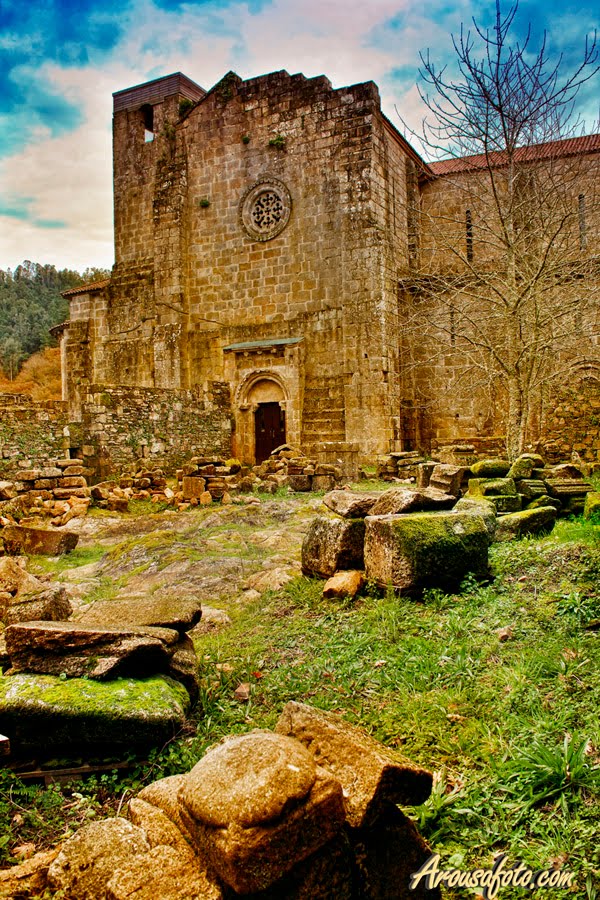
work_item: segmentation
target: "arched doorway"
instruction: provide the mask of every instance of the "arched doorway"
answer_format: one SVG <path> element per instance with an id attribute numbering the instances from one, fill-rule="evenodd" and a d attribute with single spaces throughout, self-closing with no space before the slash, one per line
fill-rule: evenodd
<path id="1" fill-rule="evenodd" d="M 241 435 L 243 444 L 247 449 L 243 456 L 252 456 L 256 465 L 267 459 L 275 448 L 286 442 L 286 394 L 283 386 L 278 378 L 259 372 L 246 381 L 242 395 L 243 400 L 240 408 L 248 418 L 244 426 L 245 435 Z"/>
<path id="2" fill-rule="evenodd" d="M 285 443 L 286 438 L 285 419 L 285 411 L 278 402 L 263 402 L 258 404 L 254 413 L 255 433 L 255 457 L 257 465 L 267 459 L 275 448 Z"/>

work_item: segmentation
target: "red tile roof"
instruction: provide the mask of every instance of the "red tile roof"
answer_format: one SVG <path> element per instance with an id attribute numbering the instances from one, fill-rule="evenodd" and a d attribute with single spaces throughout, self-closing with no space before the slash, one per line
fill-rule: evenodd
<path id="1" fill-rule="evenodd" d="M 65 297 L 73 296 L 78 294 L 95 292 L 107 287 L 110 283 L 110 278 L 103 280 L 85 284 L 62 292 L 62 296 Z"/>
<path id="2" fill-rule="evenodd" d="M 600 134 L 594 134 L 573 138 L 517 148 L 515 159 L 520 162 L 564 157 L 592 153 L 600 151 Z M 452 174 L 486 168 L 488 164 L 485 154 L 479 154 L 465 157 L 436 161 L 428 164 L 430 170 L 437 176 Z M 505 154 L 499 150 L 489 154 L 489 164 L 494 167 L 500 167 L 506 163 Z"/>

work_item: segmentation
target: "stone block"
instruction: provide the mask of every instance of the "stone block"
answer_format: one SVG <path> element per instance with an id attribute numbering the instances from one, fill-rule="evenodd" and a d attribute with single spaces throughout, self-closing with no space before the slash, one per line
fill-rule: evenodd
<path id="1" fill-rule="evenodd" d="M 307 492 L 312 490 L 312 480 L 310 476 L 303 474 L 290 474 L 288 477 L 288 485 L 291 491 L 296 492 Z"/>
<path id="2" fill-rule="evenodd" d="M 382 587 L 390 585 L 405 593 L 418 594 L 428 587 L 441 587 L 447 589 L 456 589 L 467 572 L 484 577 L 488 569 L 489 534 L 483 518 L 470 512 L 445 512 L 417 513 L 401 516 L 388 515 L 367 517 L 365 539 L 365 575 Z"/>
<path id="3" fill-rule="evenodd" d="M 600 492 L 590 491 L 586 496 L 584 508 L 584 517 L 587 519 L 591 519 L 600 521 Z"/>
<path id="4" fill-rule="evenodd" d="M 481 478 L 469 479 L 468 486 L 468 495 L 474 497 L 481 496 L 485 497 L 492 496 L 514 496 L 517 494 L 516 485 L 513 479 L 507 477 L 505 478 Z"/>
<path id="5" fill-rule="evenodd" d="M 363 518 L 370 513 L 371 509 L 381 496 L 381 493 L 367 493 L 342 490 L 335 490 L 325 495 L 323 502 L 328 509 L 345 518 Z"/>
<path id="6" fill-rule="evenodd" d="M 354 598 L 360 591 L 364 585 L 365 580 L 364 573 L 356 570 L 347 570 L 338 572 L 327 580 L 323 588 L 323 596 L 330 599 Z"/>
<path id="7" fill-rule="evenodd" d="M 17 492 L 14 483 L 10 481 L 0 481 L 0 501 L 11 500 L 17 496 Z"/>
<path id="8" fill-rule="evenodd" d="M 34 594 L 21 595 L 14 598 L 7 607 L 2 619 L 6 625 L 35 621 L 59 621 L 68 619 L 72 612 L 72 607 L 64 588 L 53 586 Z"/>
<path id="9" fill-rule="evenodd" d="M 506 476 L 510 469 L 511 465 L 508 460 L 499 458 L 494 458 L 490 459 L 485 459 L 472 464 L 470 467 L 472 473 L 475 478 L 502 478 Z"/>
<path id="10" fill-rule="evenodd" d="M 557 510 L 552 506 L 548 506 L 525 510 L 502 516 L 498 520 L 494 539 L 499 542 L 503 542 L 517 539 L 525 535 L 547 532 L 553 529 L 557 516 Z"/>
<path id="11" fill-rule="evenodd" d="M 313 574 L 328 578 L 340 569 L 363 569 L 364 547 L 365 519 L 345 519 L 334 515 L 314 517 L 302 544 L 302 569 L 305 574 Z"/>
<path id="12" fill-rule="evenodd" d="M 318 492 L 319 491 L 331 491 L 335 486 L 335 479 L 333 475 L 329 474 L 315 474 L 312 478 L 312 491 Z"/>
<path id="13" fill-rule="evenodd" d="M 466 469 L 464 466 L 454 466 L 447 464 L 437 464 L 432 471 L 429 483 L 429 487 L 434 488 L 446 494 L 452 495 L 456 498 L 460 497 L 461 488 Z"/>
<path id="14" fill-rule="evenodd" d="M 58 487 L 71 488 L 87 487 L 87 483 L 85 478 L 81 475 L 75 475 L 71 476 L 66 476 L 61 478 Z"/>
<path id="15" fill-rule="evenodd" d="M 425 511 L 436 509 L 450 509 L 456 504 L 456 497 L 428 486 L 422 490 L 404 488 L 392 489 L 384 492 L 370 510 L 370 515 L 402 514 Z"/>
<path id="16" fill-rule="evenodd" d="M 0 871 L 0 900 L 29 900 L 44 894 L 47 884 L 48 869 L 59 853 L 60 847 L 47 851 L 41 851 L 20 864 Z"/>
<path id="17" fill-rule="evenodd" d="M 426 462 L 418 465 L 417 470 L 417 475 L 416 484 L 417 488 L 422 489 L 428 486 L 430 482 L 431 475 L 437 464 L 433 462 Z"/>
<path id="18" fill-rule="evenodd" d="M 89 488 L 85 487 L 63 488 L 57 487 L 53 492 L 55 499 L 68 499 L 72 497 L 85 498 L 89 496 L 90 492 Z"/>
<path id="19" fill-rule="evenodd" d="M 376 820 L 381 811 L 389 803 L 421 805 L 431 793 L 432 773 L 410 762 L 387 748 L 356 727 L 346 722 L 338 715 L 320 710 L 291 700 L 284 708 L 275 728 L 277 733 L 295 738 L 313 754 L 318 765 L 332 774 L 342 785 L 346 806 L 348 824 L 355 829 Z"/>
<path id="20" fill-rule="evenodd" d="M 193 840 L 180 813 L 179 794 L 187 778 L 187 774 L 178 774 L 176 775 L 168 776 L 150 784 L 141 790 L 138 795 L 138 799 L 142 800 L 162 811 L 184 836 L 189 843 Z"/>
<path id="21" fill-rule="evenodd" d="M 165 744 L 183 727 L 189 707 L 189 696 L 182 685 L 162 676 L 140 679 L 118 679 L 102 682 L 86 679 L 63 679 L 57 676 L 26 673 L 0 677 L 0 731 L 10 737 L 11 744 L 18 753 L 67 750 L 71 753 L 86 750 L 95 754 L 118 748 L 148 747 Z"/>
<path id="22" fill-rule="evenodd" d="M 206 482 L 204 478 L 190 475 L 184 475 L 182 479 L 182 486 L 181 488 L 184 500 L 199 499 L 205 491 Z"/>
<path id="23" fill-rule="evenodd" d="M 416 873 L 431 855 L 431 848 L 419 834 L 415 826 L 397 806 L 389 803 L 381 811 L 377 820 L 368 827 L 357 828 L 350 831 L 350 840 L 355 860 L 357 875 L 356 896 L 372 900 L 440 900 L 441 894 L 439 887 L 428 889 L 422 881 L 413 891 L 410 886 L 412 874 Z"/>
<path id="24" fill-rule="evenodd" d="M 124 860 L 116 868 L 106 886 L 106 892 L 101 896 L 107 900 L 223 900 L 224 894 L 221 888 L 209 875 L 202 861 L 188 848 L 161 845 L 153 847 L 148 853 L 132 855 L 129 860 Z"/>
<path id="25" fill-rule="evenodd" d="M 4 528 L 2 535 L 6 551 L 11 555 L 16 555 L 20 554 L 57 556 L 72 551 L 78 543 L 79 536 L 73 532 L 53 530 L 17 525 L 9 525 Z"/>
<path id="26" fill-rule="evenodd" d="M 116 868 L 127 863 L 135 856 L 148 853 L 151 849 L 143 830 L 122 818 L 116 817 L 92 823 L 81 828 L 64 843 L 58 855 L 48 869 L 48 883 L 51 890 L 64 892 L 64 896 L 78 900 L 93 900 L 106 897 L 106 887 Z"/>

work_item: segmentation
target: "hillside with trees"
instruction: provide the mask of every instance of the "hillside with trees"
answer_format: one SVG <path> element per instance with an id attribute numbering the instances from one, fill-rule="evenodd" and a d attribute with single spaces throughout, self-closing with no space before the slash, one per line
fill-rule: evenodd
<path id="1" fill-rule="evenodd" d="M 88 282 L 108 277 L 109 271 L 90 267 L 82 273 L 67 269 L 57 270 L 54 265 L 34 263 L 27 260 L 13 270 L 0 271 L 0 366 L 5 382 L 14 383 L 18 377 L 25 361 L 54 344 L 48 329 L 68 318 L 68 302 L 61 296 L 61 292 Z M 0 383 L 0 391 L 6 387 Z"/>

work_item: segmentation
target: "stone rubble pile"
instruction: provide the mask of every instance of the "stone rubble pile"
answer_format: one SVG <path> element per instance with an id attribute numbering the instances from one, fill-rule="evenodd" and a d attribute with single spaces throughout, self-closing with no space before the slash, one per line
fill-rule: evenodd
<path id="1" fill-rule="evenodd" d="M 24 525 L 38 523 L 49 520 L 50 524 L 57 527 L 67 524 L 71 519 L 85 515 L 91 500 L 87 480 L 92 472 L 75 459 L 51 460 L 45 467 L 21 470 L 17 479 L 0 481 L 0 526 L 19 522 Z"/>
<path id="2" fill-rule="evenodd" d="M 323 499 L 328 512 L 314 517 L 302 544 L 302 569 L 304 573 L 328 579 L 324 591 L 326 596 L 353 595 L 360 589 L 362 576 L 384 588 L 390 585 L 404 593 L 419 596 L 428 587 L 456 588 L 468 572 L 482 578 L 488 574 L 488 553 L 491 537 L 484 509 L 456 509 L 456 498 L 434 488 L 416 489 L 406 487 L 391 489 L 379 494 L 367 494 L 343 490 L 333 491 Z M 353 579 L 340 579 L 340 571 L 354 573 Z"/>
<path id="3" fill-rule="evenodd" d="M 175 492 L 168 485 L 162 469 L 157 467 L 150 469 L 142 466 L 136 469 L 135 474 L 123 474 L 116 479 L 107 480 L 94 484 L 91 488 L 91 496 L 95 506 L 111 511 L 124 512 L 129 511 L 129 500 L 149 500 L 156 503 L 160 502 L 175 505 Z"/>
<path id="4" fill-rule="evenodd" d="M 193 457 L 185 466 L 176 472 L 179 485 L 179 493 L 175 496 L 180 508 L 188 508 L 186 506 L 209 505 L 217 500 L 226 505 L 232 501 L 232 495 L 241 490 L 248 490 L 247 486 L 243 481 L 241 464 L 236 460 L 225 460 L 221 458 Z"/>
<path id="5" fill-rule="evenodd" d="M 383 900 L 392 896 L 401 900 L 439 900 L 439 889 L 425 890 L 422 883 L 413 892 L 409 888 L 410 878 L 429 857 L 431 850 L 397 804 L 418 805 L 431 793 L 432 774 L 397 755 L 339 717 L 292 701 L 285 706 L 274 732 L 258 731 L 227 738 L 208 752 L 188 774 L 170 776 L 147 786 L 128 805 L 128 820 L 118 817 L 86 825 L 50 855 L 39 855 L 37 890 L 63 893 L 70 900 L 157 900 L 229 900 L 241 896 L 262 900 Z M 24 883 L 18 867 L 0 875 L 0 898 L 4 885 Z M 36 868 L 29 859 L 27 873 Z"/>
<path id="6" fill-rule="evenodd" d="M 425 458 L 419 453 L 415 451 L 405 451 L 401 452 L 394 452 L 377 459 L 377 466 L 376 473 L 378 478 L 385 481 L 394 481 L 398 480 L 403 481 L 416 480 L 419 465 L 425 462 Z"/>
<path id="7" fill-rule="evenodd" d="M 253 474 L 258 480 L 258 489 L 275 491 L 280 487 L 288 487 L 291 492 L 330 491 L 343 480 L 342 470 L 339 466 L 327 463 L 320 463 L 303 455 L 302 451 L 286 444 L 275 449 L 267 460 L 252 469 Z"/>

